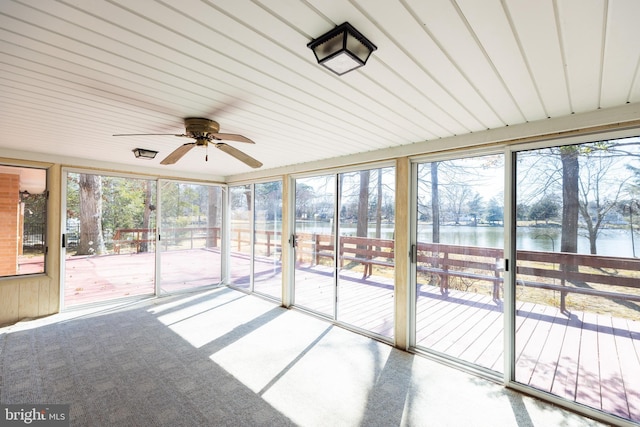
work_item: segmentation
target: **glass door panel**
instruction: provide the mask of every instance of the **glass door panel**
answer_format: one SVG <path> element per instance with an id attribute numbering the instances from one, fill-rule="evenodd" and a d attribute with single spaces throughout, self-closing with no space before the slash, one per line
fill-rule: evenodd
<path id="1" fill-rule="evenodd" d="M 69 172 L 66 176 L 66 200 L 64 288 L 64 303 L 66 307 L 132 296 L 153 294 L 155 290 L 155 230 L 156 216 L 155 212 L 156 182 L 151 180 L 82 173 Z"/>
<path id="2" fill-rule="evenodd" d="M 295 252 L 295 295 L 295 305 L 335 318 L 335 215 L 336 181 L 335 174 L 315 177 L 296 179 L 295 188 L 295 221 L 294 234 L 296 239 Z"/>
<path id="3" fill-rule="evenodd" d="M 252 196 L 251 185 L 229 187 L 230 221 L 229 252 L 229 283 L 233 286 L 249 290 L 251 289 L 251 271 L 252 265 L 251 261 L 252 253 L 251 239 L 252 231 Z"/>
<path id="4" fill-rule="evenodd" d="M 395 168 L 383 168 L 339 174 L 340 188 L 338 246 L 338 295 L 337 316 L 338 320 L 385 337 L 393 337 L 394 325 L 394 268 Z"/>
<path id="5" fill-rule="evenodd" d="M 282 290 L 281 246 L 282 214 L 282 181 L 255 184 L 254 231 L 254 257 L 253 261 L 254 291 L 276 298 L 281 300 Z"/>
<path id="6" fill-rule="evenodd" d="M 640 340 L 640 288 L 638 280 L 640 268 L 636 250 L 640 205 L 638 158 L 640 154 L 640 137 L 526 151 L 517 153 L 516 269 L 515 294 L 516 299 L 515 380 L 519 382 L 556 395 L 635 422 L 640 422 Z"/>
<path id="7" fill-rule="evenodd" d="M 418 348 L 435 352 L 496 371 L 503 371 L 503 331 L 502 270 L 504 238 L 503 231 L 503 156 L 492 155 L 427 163 L 417 165 L 417 200 L 415 249 L 416 273 L 415 341 Z"/>
<path id="8" fill-rule="evenodd" d="M 168 181 L 161 181 L 161 197 L 160 284 L 161 291 L 171 293 L 221 283 L 221 236 L 222 190 L 219 186 Z"/>

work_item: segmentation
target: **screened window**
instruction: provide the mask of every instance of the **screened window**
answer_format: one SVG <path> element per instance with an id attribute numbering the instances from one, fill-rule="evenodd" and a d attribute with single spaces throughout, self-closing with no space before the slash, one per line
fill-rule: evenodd
<path id="1" fill-rule="evenodd" d="M 46 233 L 47 186 L 45 169 L 10 166 L 0 165 L 0 276 L 10 276 L 45 273 Z"/>

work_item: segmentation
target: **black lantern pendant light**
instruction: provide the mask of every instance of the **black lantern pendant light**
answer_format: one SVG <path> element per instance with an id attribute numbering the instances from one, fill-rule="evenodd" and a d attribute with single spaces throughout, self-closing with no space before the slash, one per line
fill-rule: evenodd
<path id="1" fill-rule="evenodd" d="M 351 25 L 347 21 L 307 44 L 308 48 L 312 49 L 319 63 L 338 75 L 342 75 L 350 71 L 365 65 L 370 55 L 377 47 Z"/>

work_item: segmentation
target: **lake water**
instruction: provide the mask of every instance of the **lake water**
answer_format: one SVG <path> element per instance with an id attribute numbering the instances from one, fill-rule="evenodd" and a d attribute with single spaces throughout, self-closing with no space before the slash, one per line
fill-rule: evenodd
<path id="1" fill-rule="evenodd" d="M 440 227 L 441 243 L 448 244 L 501 248 L 504 244 L 504 229 L 499 226 L 447 226 Z M 518 227 L 516 241 L 517 249 L 555 252 L 560 250 L 561 232 L 560 228 L 540 227 Z M 622 257 L 634 257 L 634 253 L 630 230 L 620 229 L 605 229 L 600 232 L 597 242 L 597 250 L 599 255 Z M 330 234 L 332 225 L 330 222 L 316 221 L 296 221 L 296 228 L 298 232 L 307 233 Z M 430 242 L 432 239 L 431 224 L 420 224 L 418 231 L 419 241 Z M 589 254 L 589 241 L 587 237 L 579 234 L 578 243 L 578 253 Z M 382 224 L 381 239 L 393 239 L 394 233 L 393 224 Z M 355 236 L 356 232 L 356 224 L 342 224 L 341 229 L 341 234 Z M 636 254 L 640 256 L 640 237 L 635 235 Z M 374 237 L 375 227 L 369 227 L 369 236 Z"/>

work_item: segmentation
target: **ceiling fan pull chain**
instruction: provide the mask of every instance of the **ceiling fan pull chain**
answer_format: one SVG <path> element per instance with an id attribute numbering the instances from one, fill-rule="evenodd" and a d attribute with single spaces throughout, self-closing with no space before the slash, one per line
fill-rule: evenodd
<path id="1" fill-rule="evenodd" d="M 205 161 L 208 162 L 208 145 L 207 143 L 206 148 Z"/>

